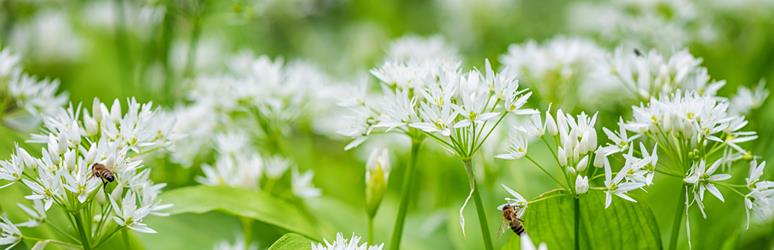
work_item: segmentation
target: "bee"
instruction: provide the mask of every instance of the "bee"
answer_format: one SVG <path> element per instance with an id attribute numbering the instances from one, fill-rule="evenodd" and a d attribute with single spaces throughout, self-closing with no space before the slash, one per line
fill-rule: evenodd
<path id="1" fill-rule="evenodd" d="M 112 171 L 111 171 L 104 165 L 100 163 L 94 163 L 91 168 L 92 175 L 97 177 L 101 179 L 102 180 L 104 185 L 106 185 L 111 182 L 115 181 L 115 177 Z"/>
<path id="2" fill-rule="evenodd" d="M 634 51 L 633 49 L 635 55 L 639 57 L 641 57 L 643 55 L 641 51 L 640 50 L 635 48 Z"/>
<path id="3" fill-rule="evenodd" d="M 507 222 L 513 232 L 520 236 L 524 233 L 525 230 L 523 226 L 523 220 L 518 217 L 519 210 L 522 208 L 518 206 L 510 204 L 504 204 L 501 209 L 503 213 L 503 226 Z M 505 228 L 501 226 L 501 235 Z"/>

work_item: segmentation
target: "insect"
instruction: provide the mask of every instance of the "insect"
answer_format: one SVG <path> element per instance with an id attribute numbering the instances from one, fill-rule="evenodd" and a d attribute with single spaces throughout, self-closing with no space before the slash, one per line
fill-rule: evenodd
<path id="1" fill-rule="evenodd" d="M 101 179 L 102 180 L 104 185 L 106 185 L 109 183 L 114 181 L 115 177 L 112 171 L 111 171 L 104 165 L 100 163 L 96 163 L 91 166 L 92 175 L 97 177 Z"/>
<path id="2" fill-rule="evenodd" d="M 639 57 L 642 56 L 642 52 L 638 49 L 634 48 L 636 49 L 633 50 L 635 55 Z"/>
<path id="3" fill-rule="evenodd" d="M 502 206 L 503 217 L 504 221 L 503 222 L 503 226 L 507 222 L 513 232 L 520 236 L 524 233 L 523 220 L 518 217 L 518 213 L 521 208 L 518 206 L 510 204 L 506 204 Z M 500 234 L 502 234 L 504 227 L 501 226 Z"/>

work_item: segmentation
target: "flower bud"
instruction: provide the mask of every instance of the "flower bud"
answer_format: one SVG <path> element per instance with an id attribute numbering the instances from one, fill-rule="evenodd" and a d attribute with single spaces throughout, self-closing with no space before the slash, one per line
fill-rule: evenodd
<path id="1" fill-rule="evenodd" d="M 95 97 L 93 101 L 92 108 L 92 114 L 94 118 L 97 122 L 100 122 L 101 121 L 103 117 L 102 104 L 99 100 L 99 99 Z"/>
<path id="2" fill-rule="evenodd" d="M 366 167 L 366 209 L 369 216 L 374 217 L 379 207 L 384 195 L 387 185 L 390 169 L 388 153 L 386 149 L 374 149 L 370 155 Z"/>
<path id="3" fill-rule="evenodd" d="M 594 167 L 599 168 L 603 167 L 604 161 L 607 156 L 606 155 L 606 151 L 601 148 L 600 148 L 596 150 L 596 151 L 594 159 L 593 164 Z"/>
<path id="4" fill-rule="evenodd" d="M 84 117 L 84 121 L 85 131 L 87 136 L 92 136 L 96 135 L 99 131 L 98 122 L 93 118 L 87 114 L 85 114 Z"/>
<path id="5" fill-rule="evenodd" d="M 576 170 L 579 172 L 581 172 L 587 169 L 588 165 L 588 155 L 586 155 L 580 160 L 576 166 Z"/>
<path id="6" fill-rule="evenodd" d="M 558 134 L 558 131 L 556 122 L 552 116 L 552 115 L 547 112 L 546 114 L 545 123 L 546 129 L 550 134 L 555 136 L 556 135 Z"/>
<path id="7" fill-rule="evenodd" d="M 588 182 L 588 178 L 589 177 L 585 176 L 578 175 L 576 178 L 575 188 L 576 194 L 585 194 L 588 190 L 589 186 Z"/>
<path id="8" fill-rule="evenodd" d="M 566 166 L 567 164 L 567 159 L 565 150 L 563 147 L 559 147 L 557 154 L 557 157 L 560 165 L 562 166 Z"/>

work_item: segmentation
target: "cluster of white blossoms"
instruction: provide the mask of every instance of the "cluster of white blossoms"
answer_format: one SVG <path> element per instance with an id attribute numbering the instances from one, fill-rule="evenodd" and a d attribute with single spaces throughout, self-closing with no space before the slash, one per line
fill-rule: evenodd
<path id="1" fill-rule="evenodd" d="M 353 233 L 353 235 L 348 239 L 344 237 L 342 233 L 337 233 L 335 241 L 330 242 L 325 239 L 324 243 L 311 243 L 311 249 L 314 250 L 380 250 L 384 248 L 382 244 L 374 245 L 370 245 L 366 242 L 360 242 L 361 238 Z"/>
<path id="2" fill-rule="evenodd" d="M 579 38 L 558 37 L 541 44 L 531 41 L 524 44 L 514 44 L 509 46 L 508 52 L 500 57 L 500 61 L 508 68 L 518 73 L 523 84 L 530 87 L 535 94 L 548 103 L 560 103 L 565 107 L 572 107 L 572 103 L 577 102 L 582 105 L 600 94 L 600 89 L 609 89 L 598 85 L 605 82 L 589 81 L 590 74 L 605 58 L 605 50 L 590 40 Z"/>
<path id="3" fill-rule="evenodd" d="M 142 155 L 169 147 L 176 136 L 171 130 L 174 119 L 165 116 L 150 104 L 141 104 L 132 99 L 128 101 L 126 112 L 122 112 L 122 107 L 118 99 L 109 107 L 95 99 L 91 111 L 80 106 L 61 109 L 45 119 L 44 133 L 32 135 L 30 142 L 43 144 L 39 156 L 34 156 L 19 146 L 10 159 L 0 162 L 0 180 L 9 182 L 2 187 L 15 184 L 24 186 L 32 193 L 25 197 L 35 203 L 32 209 L 23 207 L 33 220 L 18 225 L 33 227 L 46 224 L 46 214 L 53 205 L 64 209 L 72 220 L 72 227 L 82 233 L 81 244 L 105 242 L 113 232 L 125 228 L 144 233 L 155 233 L 142 221 L 149 215 L 164 216 L 163 210 L 172 206 L 159 201 L 159 194 L 165 185 L 153 183 L 149 178 L 150 170 L 142 165 Z M 104 171 L 93 171 L 100 170 L 96 165 L 104 166 Z M 110 178 L 104 172 L 109 170 Z"/>
<path id="4" fill-rule="evenodd" d="M 8 48 L 0 50 L 0 97 L 2 97 L 0 104 L 3 113 L 4 121 L 7 125 L 20 130 L 31 130 L 37 127 L 43 116 L 53 113 L 65 105 L 67 98 L 67 94 L 57 94 L 59 84 L 59 80 L 45 79 L 39 79 L 23 72 L 21 62 L 21 58 Z M 31 119 L 24 119 L 25 116 L 33 118 Z M 21 120 L 13 119 L 15 118 L 21 118 Z"/>
<path id="5" fill-rule="evenodd" d="M 610 52 L 590 41 L 578 38 L 557 37 L 542 44 L 531 42 L 511 45 L 507 54 L 501 56 L 500 60 L 506 67 L 519 73 L 521 81 L 532 89 L 546 104 L 551 103 L 570 109 L 577 107 L 589 110 L 597 110 L 608 108 L 613 104 L 625 106 L 679 90 L 692 90 L 702 95 L 715 96 L 720 88 L 725 85 L 725 81 L 712 80 L 705 67 L 701 65 L 702 59 L 692 56 L 686 49 L 670 53 L 661 53 L 655 50 L 643 51 L 625 46 L 620 46 Z M 737 113 L 743 113 L 759 106 L 769 93 L 761 86 L 753 90 L 741 87 L 732 104 Z"/>
<path id="6" fill-rule="evenodd" d="M 294 62 L 286 65 L 282 60 L 272 60 L 265 56 L 256 58 L 248 54 L 243 54 L 235 57 L 229 65 L 229 72 L 220 74 L 201 76 L 193 80 L 193 86 L 189 98 L 193 103 L 187 106 L 179 107 L 175 112 L 181 121 L 175 130 L 188 134 L 188 138 L 179 141 L 172 158 L 186 166 L 202 161 L 203 176 L 197 177 L 197 181 L 206 185 L 222 185 L 271 192 L 275 184 L 282 183 L 287 173 L 291 172 L 288 188 L 298 197 L 307 198 L 319 196 L 321 191 L 312 185 L 313 171 L 300 172 L 291 161 L 283 157 L 282 136 L 286 136 L 301 114 L 314 113 L 320 109 L 321 98 L 327 98 L 325 91 L 315 92 L 326 87 L 329 81 L 328 77 L 312 65 L 304 62 Z M 207 155 L 214 151 L 214 162 L 208 163 L 207 159 L 196 159 L 197 155 Z"/>
<path id="7" fill-rule="evenodd" d="M 682 47 L 693 41 L 710 41 L 715 38 L 716 32 L 711 22 L 703 17 L 700 9 L 694 2 L 687 0 L 626 0 L 607 3 L 595 3 L 579 2 L 570 6 L 568 23 L 572 29 L 579 33 L 592 35 L 614 44 L 625 44 L 631 46 L 641 46 L 654 47 L 665 51 L 675 48 L 673 46 Z"/>
<path id="8" fill-rule="evenodd" d="M 452 61 L 458 61 L 460 57 L 456 48 L 450 45 L 440 36 L 424 37 L 409 35 L 396 40 L 391 43 L 387 51 L 385 61 L 402 62 L 410 62 L 408 61 L 423 62 Z"/>

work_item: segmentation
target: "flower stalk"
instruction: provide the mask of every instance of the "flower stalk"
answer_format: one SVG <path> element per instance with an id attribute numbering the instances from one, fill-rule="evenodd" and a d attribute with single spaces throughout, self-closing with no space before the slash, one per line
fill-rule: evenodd
<path id="1" fill-rule="evenodd" d="M 679 193 L 680 197 L 678 201 L 677 207 L 675 211 L 675 217 L 673 221 L 673 225 L 672 228 L 670 241 L 668 249 L 673 250 L 677 248 L 677 244 L 679 237 L 680 230 L 682 222 L 682 216 L 684 212 L 685 206 L 685 201 L 686 197 L 685 196 L 687 185 L 683 184 Z"/>
<path id="2" fill-rule="evenodd" d="M 476 208 L 481 230 L 483 239 L 485 245 L 485 249 L 489 250 L 494 249 L 492 243 L 485 212 L 479 189 L 477 187 L 475 176 L 472 169 L 473 165 L 471 159 L 463 159 L 470 187 L 471 188 Z"/>
<path id="3" fill-rule="evenodd" d="M 400 248 L 400 244 L 407 210 L 409 201 L 410 201 L 411 187 L 414 181 L 415 175 L 416 162 L 418 157 L 418 153 L 423 139 L 419 139 L 412 137 L 411 149 L 409 162 L 405 170 L 401 194 L 401 199 L 397 216 L 390 245 L 390 249 L 396 250 Z"/>

